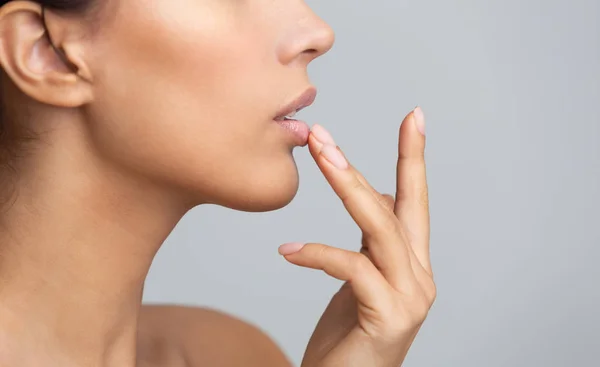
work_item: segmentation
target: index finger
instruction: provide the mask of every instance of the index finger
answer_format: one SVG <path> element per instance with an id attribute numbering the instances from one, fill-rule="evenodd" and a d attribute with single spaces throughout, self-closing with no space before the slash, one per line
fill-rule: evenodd
<path id="1" fill-rule="evenodd" d="M 401 234 L 398 217 L 382 203 L 383 197 L 372 189 L 364 179 L 359 179 L 362 175 L 345 159 L 344 155 L 335 144 L 328 134 L 324 135 L 325 129 L 313 130 L 309 137 L 309 149 L 322 173 L 340 199 L 351 216 L 362 231 L 364 236 L 369 239 L 371 259 L 385 277 L 389 281 L 397 288 L 408 290 L 415 284 L 415 276 L 411 266 L 409 249 Z M 317 139 L 315 132 L 321 130 L 321 140 Z"/>

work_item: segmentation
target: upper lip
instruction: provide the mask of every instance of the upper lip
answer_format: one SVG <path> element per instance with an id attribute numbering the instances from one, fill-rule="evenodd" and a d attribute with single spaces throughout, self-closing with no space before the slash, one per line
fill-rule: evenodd
<path id="1" fill-rule="evenodd" d="M 284 107 L 279 111 L 274 119 L 280 119 L 304 108 L 311 105 L 316 99 L 317 91 L 315 87 L 311 87 L 306 90 L 298 97 Z"/>

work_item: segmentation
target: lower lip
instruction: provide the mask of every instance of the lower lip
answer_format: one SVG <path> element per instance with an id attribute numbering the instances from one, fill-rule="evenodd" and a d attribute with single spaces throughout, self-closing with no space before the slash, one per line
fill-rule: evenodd
<path id="1" fill-rule="evenodd" d="M 310 129 L 308 125 L 304 121 L 296 120 L 282 120 L 284 121 L 273 120 L 294 138 L 294 143 L 299 146 L 305 146 L 308 142 L 308 138 L 310 134 Z"/>

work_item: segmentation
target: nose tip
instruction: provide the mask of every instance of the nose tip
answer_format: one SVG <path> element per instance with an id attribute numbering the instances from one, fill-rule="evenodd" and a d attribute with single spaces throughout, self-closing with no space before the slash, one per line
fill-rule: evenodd
<path id="1" fill-rule="evenodd" d="M 309 22 L 306 22 L 293 33 L 294 35 L 287 39 L 280 51 L 280 60 L 283 64 L 287 64 L 301 58 L 303 62 L 308 63 L 326 53 L 332 48 L 335 41 L 335 34 L 332 28 L 323 20 L 313 13 Z"/>
<path id="2" fill-rule="evenodd" d="M 312 54 L 312 59 L 316 58 L 328 52 L 332 48 L 335 41 L 335 34 L 332 28 L 328 24 L 321 20 L 318 22 L 321 23 L 318 27 L 314 32 L 313 37 L 313 47 L 305 51 L 306 52 Z"/>

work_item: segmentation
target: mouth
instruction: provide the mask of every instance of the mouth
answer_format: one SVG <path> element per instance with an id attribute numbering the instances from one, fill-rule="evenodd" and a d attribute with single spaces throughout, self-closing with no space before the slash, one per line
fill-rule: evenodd
<path id="1" fill-rule="evenodd" d="M 314 87 L 310 87 L 301 94 L 301 95 L 281 109 L 273 119 L 284 131 L 287 131 L 287 135 L 291 137 L 290 140 L 294 146 L 306 146 L 308 142 L 308 138 L 310 133 L 310 128 L 305 122 L 297 120 L 293 118 L 296 113 L 306 107 L 310 106 L 316 98 L 317 91 Z"/>
<path id="2" fill-rule="evenodd" d="M 310 87 L 294 100 L 278 111 L 276 116 L 272 119 L 275 121 L 281 121 L 294 120 L 293 118 L 297 112 L 313 104 L 316 98 L 317 91 L 314 87 Z"/>

